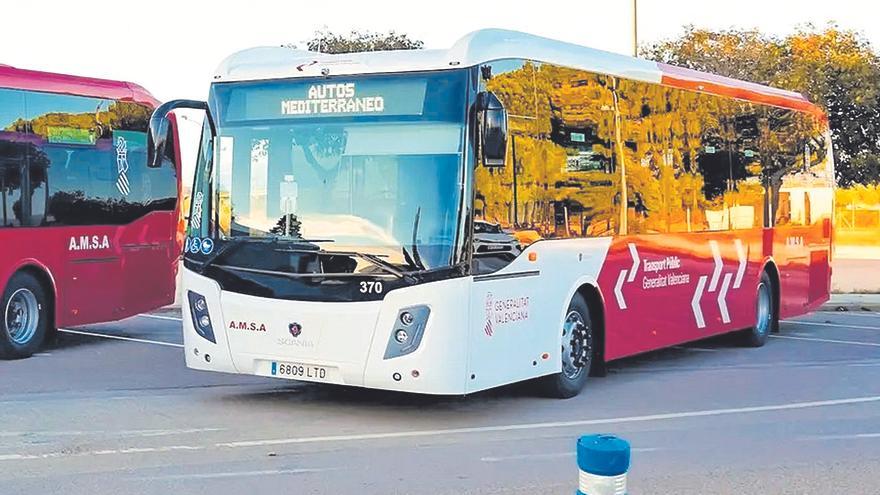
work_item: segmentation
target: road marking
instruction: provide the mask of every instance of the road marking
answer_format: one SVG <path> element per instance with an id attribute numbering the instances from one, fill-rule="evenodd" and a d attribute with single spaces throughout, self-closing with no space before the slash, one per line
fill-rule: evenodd
<path id="1" fill-rule="evenodd" d="M 739 261 L 739 265 L 736 273 L 736 277 L 733 284 L 733 289 L 738 289 L 741 285 L 744 274 L 746 269 L 747 263 L 747 257 L 743 250 L 743 245 L 741 239 L 736 238 L 734 242 Z"/>
<path id="2" fill-rule="evenodd" d="M 52 355 L 51 353 L 47 352 L 39 352 L 32 355 L 35 357 L 48 357 Z"/>
<path id="3" fill-rule="evenodd" d="M 818 311 L 817 313 L 833 315 L 838 316 L 857 316 L 855 317 L 863 316 L 876 318 L 880 318 L 880 313 L 873 312 L 869 311 L 855 311 L 852 310 L 848 311 Z"/>
<path id="4" fill-rule="evenodd" d="M 856 434 L 827 435 L 810 436 L 801 438 L 798 440 L 839 440 L 862 439 L 869 439 L 880 438 L 880 433 L 860 433 Z"/>
<path id="5" fill-rule="evenodd" d="M 151 476 L 147 478 L 140 478 L 146 480 L 185 480 L 190 479 L 195 480 L 227 478 L 263 476 L 282 475 L 291 475 L 317 473 L 340 469 L 338 468 L 303 468 L 301 469 L 289 469 L 271 470 L 249 471 L 229 472 L 207 473 L 197 473 L 187 474 Z"/>
<path id="6" fill-rule="evenodd" d="M 0 438 L 5 437 L 50 437 L 73 436 L 102 435 L 123 436 L 152 437 L 185 434 L 226 431 L 226 428 L 191 428 L 189 429 L 156 429 L 134 430 L 84 430 L 62 431 L 0 431 Z"/>
<path id="7" fill-rule="evenodd" d="M 706 283 L 708 277 L 704 275 L 699 277 L 691 303 L 693 314 L 698 328 L 702 328 L 706 327 L 700 303 Z"/>
<path id="8" fill-rule="evenodd" d="M 146 314 L 141 314 L 135 315 L 141 317 L 157 319 L 175 321 L 182 321 L 181 317 L 168 316 L 162 315 L 149 314 L 145 313 Z"/>
<path id="9" fill-rule="evenodd" d="M 774 335 L 770 335 L 770 337 L 780 339 L 785 339 L 807 341 L 827 343 L 841 344 L 874 347 L 880 347 L 880 343 L 873 343 L 856 341 L 852 341 L 828 339 L 805 337 Z"/>
<path id="10" fill-rule="evenodd" d="M 19 460 L 37 460 L 55 458 L 108 455 L 159 453 L 175 451 L 203 451 L 209 449 L 260 447 L 278 445 L 292 445 L 428 437 L 441 437 L 451 435 L 458 435 L 577 427 L 646 422 L 766 412 L 796 410 L 844 405 L 865 404 L 880 402 L 880 395 L 851 398 L 789 403 L 772 405 L 690 411 L 612 418 L 472 427 L 430 430 L 421 430 L 394 432 L 286 438 L 228 442 L 199 445 L 182 445 L 155 447 L 114 449 L 91 451 L 59 451 L 40 454 L 0 454 L 0 461 Z"/>
<path id="11" fill-rule="evenodd" d="M 57 331 L 72 334 L 86 336 L 103 338 L 140 343 L 180 348 L 185 347 L 181 344 L 159 341 L 112 335 L 76 330 L 60 328 Z"/>
<path id="12" fill-rule="evenodd" d="M 730 318 L 726 299 L 732 275 L 730 272 L 724 275 L 721 289 L 718 294 L 717 301 L 723 323 L 730 323 Z"/>
<path id="13" fill-rule="evenodd" d="M 490 456 L 480 458 L 482 462 L 494 463 L 507 461 L 551 459 L 574 457 L 576 453 L 571 451 L 567 452 L 528 454 L 505 456 Z M 631 453 L 639 453 L 659 451 L 664 449 L 658 448 L 631 448 Z"/>
<path id="14" fill-rule="evenodd" d="M 408 438 L 515 431 L 631 423 L 753 413 L 792 410 L 880 402 L 880 395 L 853 398 L 790 403 L 774 405 L 692 411 L 612 418 L 536 423 L 519 424 L 432 430 L 328 436 L 274 439 L 217 443 L 215 447 L 227 448 L 336 442 Z"/>
<path id="15" fill-rule="evenodd" d="M 173 445 L 171 446 L 132 448 L 85 451 L 79 451 L 75 452 L 65 451 L 50 452 L 41 454 L 0 454 L 0 461 L 15 460 L 41 460 L 58 458 L 92 456 L 134 454 L 139 453 L 162 453 L 180 451 L 192 451 L 205 450 L 208 446 Z"/>
<path id="16" fill-rule="evenodd" d="M 713 292 L 716 290 L 720 275 L 723 268 L 723 262 L 720 253 L 718 243 L 714 240 L 710 240 L 709 242 L 715 264 L 713 273 L 709 284 L 708 291 Z"/>
<path id="17" fill-rule="evenodd" d="M 880 327 L 867 326 L 853 325 L 839 324 L 829 323 L 815 322 L 796 320 L 785 320 L 780 323 L 793 324 L 801 324 L 811 326 L 822 326 L 831 327 L 852 329 L 867 330 L 876 330 L 880 331 Z"/>
<path id="18" fill-rule="evenodd" d="M 790 368 L 822 368 L 831 367 L 838 368 L 842 366 L 851 367 L 880 367 L 880 361 L 862 361 L 858 362 L 844 361 L 778 361 L 773 363 L 755 364 L 721 365 L 664 366 L 611 368 L 615 374 L 638 374 L 667 372 L 672 373 L 698 372 L 702 373 L 709 372 L 740 371 L 771 369 L 783 367 Z"/>

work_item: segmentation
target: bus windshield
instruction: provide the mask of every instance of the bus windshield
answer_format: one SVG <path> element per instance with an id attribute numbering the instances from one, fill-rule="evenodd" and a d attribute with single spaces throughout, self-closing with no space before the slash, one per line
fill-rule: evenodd
<path id="1" fill-rule="evenodd" d="M 316 271 L 324 273 L 378 271 L 412 271 L 448 267 L 453 261 L 459 222 L 462 190 L 466 73 L 462 71 L 431 73 L 218 84 L 212 89 L 211 110 L 217 124 L 217 134 L 200 166 L 212 169 L 196 171 L 205 184 L 196 184 L 190 228 L 216 238 L 218 251 L 229 241 L 250 246 L 238 250 L 236 265 L 297 273 Z M 331 255 L 312 268 L 305 268 L 300 255 L 306 251 L 322 251 Z M 212 254 L 191 249 L 196 258 Z M 205 199 L 195 209 L 200 191 Z"/>

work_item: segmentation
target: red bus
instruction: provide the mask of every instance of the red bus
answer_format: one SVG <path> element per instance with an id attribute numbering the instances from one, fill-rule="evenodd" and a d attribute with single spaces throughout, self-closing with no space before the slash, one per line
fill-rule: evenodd
<path id="1" fill-rule="evenodd" d="M 173 302 L 179 243 L 177 237 L 179 175 L 173 153 L 179 153 L 177 146 L 168 146 L 170 156 L 151 167 L 147 164 L 148 120 L 158 101 L 142 87 L 131 83 L 32 71 L 0 66 L 0 286 L 3 290 L 0 305 L 3 316 L 0 338 L 0 358 L 24 358 L 35 352 L 56 327 L 117 320 Z"/>

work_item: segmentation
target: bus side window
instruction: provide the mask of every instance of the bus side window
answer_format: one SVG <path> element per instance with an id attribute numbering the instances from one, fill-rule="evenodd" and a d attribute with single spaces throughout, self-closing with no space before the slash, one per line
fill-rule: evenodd
<path id="1" fill-rule="evenodd" d="M 114 206 L 109 205 L 110 183 L 100 181 L 102 175 L 98 169 L 102 167 L 109 170 L 110 126 L 108 113 L 109 103 L 105 99 L 36 92 L 27 92 L 25 96 L 28 111 L 27 123 L 34 136 L 39 158 L 43 163 L 36 165 L 31 163 L 31 170 L 42 177 L 31 185 L 32 198 L 39 198 L 32 202 L 33 225 L 66 225 L 113 224 Z"/>
<path id="2" fill-rule="evenodd" d="M 177 169 L 175 157 L 175 135 L 170 125 L 168 132 L 168 139 L 161 167 L 155 169 L 147 167 L 147 140 L 148 124 L 152 109 L 143 105 L 131 102 L 114 101 L 111 110 L 114 139 L 115 162 L 117 174 L 123 175 L 121 168 L 126 166 L 128 171 L 124 172 L 128 193 L 124 195 L 127 203 L 126 218 L 130 221 L 156 210 L 169 211 L 175 209 L 177 193 Z M 125 156 L 124 161 L 120 154 L 124 151 Z"/>
<path id="3" fill-rule="evenodd" d="M 25 101 L 23 91 L 0 89 L 0 137 L 0 228 L 18 226 L 22 224 L 22 193 L 26 156 L 29 152 L 28 147 L 34 147 L 24 138 L 26 131 Z"/>

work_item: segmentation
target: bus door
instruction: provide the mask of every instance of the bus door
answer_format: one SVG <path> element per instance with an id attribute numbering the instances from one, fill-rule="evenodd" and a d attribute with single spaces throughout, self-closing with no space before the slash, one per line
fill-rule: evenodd
<path id="1" fill-rule="evenodd" d="M 172 121 L 166 148 L 167 154 L 156 169 L 147 166 L 147 134 L 141 130 L 114 131 L 113 140 L 118 173 L 117 182 L 126 182 L 122 191 L 128 203 L 137 206 L 136 218 L 123 229 L 121 243 L 123 258 L 122 268 L 126 295 L 127 313 L 140 313 L 173 303 L 175 298 L 177 262 L 181 249 L 178 243 L 178 221 L 177 198 L 179 191 L 179 151 L 173 138 L 176 127 Z"/>

